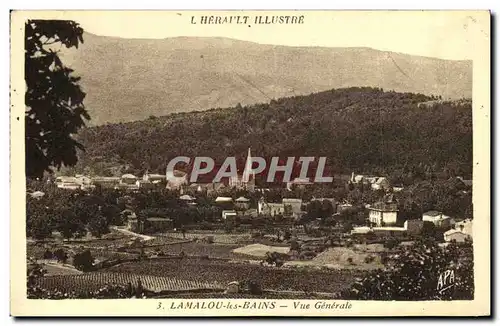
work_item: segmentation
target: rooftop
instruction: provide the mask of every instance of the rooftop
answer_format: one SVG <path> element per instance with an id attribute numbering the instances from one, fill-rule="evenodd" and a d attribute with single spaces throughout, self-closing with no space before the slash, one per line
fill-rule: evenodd
<path id="1" fill-rule="evenodd" d="M 134 179 L 138 178 L 137 177 L 131 174 L 125 174 L 121 176 L 121 178 Z"/>
<path id="2" fill-rule="evenodd" d="M 364 234 L 373 231 L 373 232 L 378 231 L 399 231 L 403 232 L 407 230 L 403 227 L 374 227 L 372 228 L 365 226 L 361 227 L 354 227 L 352 231 L 352 233 Z"/>
<path id="3" fill-rule="evenodd" d="M 424 215 L 433 216 L 438 216 L 443 214 L 444 213 L 434 210 L 430 211 L 428 211 L 424 213 Z"/>
<path id="4" fill-rule="evenodd" d="M 451 229 L 449 230 L 445 232 L 444 231 L 444 235 L 449 235 L 459 233 L 466 235 L 468 234 L 460 230 L 456 229 Z"/>
<path id="5" fill-rule="evenodd" d="M 216 202 L 231 202 L 232 200 L 232 198 L 230 197 L 217 197 L 215 201 Z"/>
<path id="6" fill-rule="evenodd" d="M 302 203 L 302 199 L 292 198 L 283 198 L 282 201 L 283 203 L 287 202 L 288 203 Z"/>
<path id="7" fill-rule="evenodd" d="M 398 211 L 397 204 L 394 203 L 378 202 L 376 203 L 375 203 L 368 208 L 371 210 L 375 210 L 379 211 L 392 212 Z"/>
<path id="8" fill-rule="evenodd" d="M 189 195 L 186 194 L 181 196 L 178 198 L 182 200 L 186 200 L 190 201 L 195 200 L 195 198 Z"/>
<path id="9" fill-rule="evenodd" d="M 146 221 L 153 221 L 151 222 L 158 221 L 163 221 L 168 222 L 166 221 L 171 221 L 173 220 L 169 218 L 155 217 L 151 217 L 146 219 L 148 220 Z"/>

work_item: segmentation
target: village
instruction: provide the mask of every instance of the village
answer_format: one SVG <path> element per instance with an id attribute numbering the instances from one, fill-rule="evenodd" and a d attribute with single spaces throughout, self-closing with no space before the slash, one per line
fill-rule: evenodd
<path id="1" fill-rule="evenodd" d="M 27 194 L 28 276 L 31 297 L 124 297 L 215 296 L 299 298 L 372 298 L 373 278 L 392 275 L 395 266 L 404 274 L 405 259 L 411 260 L 421 256 L 432 261 L 429 251 L 462 268 L 469 268 L 472 258 L 473 227 L 471 197 L 473 181 L 448 173 L 436 173 L 422 165 L 402 168 L 400 175 L 335 174 L 329 183 L 318 183 L 300 174 L 274 183 L 264 182 L 252 169 L 252 155 L 249 147 L 244 168 L 215 182 L 209 175 L 193 180 L 188 170 L 167 169 L 165 174 L 145 172 L 141 175 L 128 171 L 119 176 L 100 176 L 91 174 L 51 175 L 29 183 Z M 422 278 L 428 287 L 434 287 L 432 276 Z M 414 300 L 415 295 L 410 291 L 402 297 Z M 463 281 L 466 296 L 469 291 L 469 281 Z M 395 286 L 390 297 L 401 296 Z M 436 266 L 423 272 L 431 274 Z"/>
<path id="2" fill-rule="evenodd" d="M 405 252 L 424 242 L 448 252 L 461 251 L 460 259 L 471 259 L 470 245 L 473 239 L 473 219 L 450 215 L 432 208 L 406 219 L 400 210 L 405 187 L 391 184 L 388 177 L 356 174 L 337 176 L 336 182 L 328 187 L 336 187 L 348 195 L 343 198 L 319 197 L 307 192 L 316 186 L 307 180 L 295 179 L 278 189 L 257 187 L 254 176 L 239 175 L 220 183 L 190 183 L 185 172 L 174 171 L 175 176 L 145 173 L 141 178 L 129 173 L 118 177 L 60 176 L 43 181 L 43 190 L 28 189 L 28 235 L 29 279 L 33 279 L 31 297 L 131 297 L 156 297 L 185 296 L 236 297 L 316 298 L 320 299 L 345 298 L 353 295 L 358 277 L 369 277 L 371 271 L 385 270 Z M 444 183 L 466 196 L 471 190 L 469 181 L 455 177 Z M 37 270 L 43 277 L 32 276 Z M 41 227 L 37 219 L 45 220 Z M 364 195 L 357 199 L 353 194 Z M 68 207 L 52 209 L 61 205 Z"/>
<path id="3" fill-rule="evenodd" d="M 120 177 L 91 177 L 83 175 L 67 176 L 57 176 L 53 182 L 60 189 L 90 191 L 96 188 L 128 192 L 153 191 L 163 189 L 178 192 L 180 201 L 191 207 L 197 206 L 197 196 L 210 197 L 211 205 L 221 209 L 221 214 L 217 220 L 225 225 L 232 224 L 252 224 L 252 220 L 268 216 L 272 220 L 278 218 L 294 226 L 308 215 L 308 206 L 313 202 L 328 205 L 327 216 L 321 214 L 321 218 L 335 218 L 353 208 L 353 204 L 345 199 L 341 201 L 335 198 L 317 198 L 313 196 L 309 201 L 300 197 L 301 191 L 315 185 L 309 179 L 297 178 L 285 184 L 282 190 L 284 195 L 280 201 L 270 201 L 265 199 L 265 193 L 272 189 L 255 187 L 255 175 L 250 176 L 242 174 L 229 178 L 224 182 L 190 183 L 186 173 L 175 169 L 173 173 L 159 174 L 151 174 L 147 172 L 141 177 L 126 173 Z M 364 223 L 355 223 L 350 231 L 351 237 L 379 237 L 383 239 L 389 236 L 404 239 L 414 235 L 419 235 L 423 232 L 425 223 L 430 224 L 443 235 L 443 243 L 472 241 L 472 219 L 456 216 L 449 216 L 440 211 L 434 209 L 422 212 L 420 218 L 406 219 L 399 215 L 398 204 L 394 195 L 403 190 L 403 185 L 391 185 L 387 177 L 381 176 L 358 175 L 353 172 L 350 176 L 346 175 L 337 176 L 337 186 L 349 188 L 360 187 L 383 195 L 379 201 L 362 203 L 366 217 Z M 158 232 L 172 231 L 175 227 L 170 217 L 150 217 L 142 220 L 137 218 L 137 212 L 127 209 L 127 229 L 133 232 L 143 233 L 147 230 Z M 456 176 L 457 181 L 470 191 L 473 182 Z M 251 198 L 234 195 L 242 191 L 252 194 Z M 42 196 L 40 192 L 33 192 L 32 196 Z M 247 162 L 251 159 L 250 149 L 248 151 Z M 286 197 L 287 193 L 291 195 L 290 199 Z"/>

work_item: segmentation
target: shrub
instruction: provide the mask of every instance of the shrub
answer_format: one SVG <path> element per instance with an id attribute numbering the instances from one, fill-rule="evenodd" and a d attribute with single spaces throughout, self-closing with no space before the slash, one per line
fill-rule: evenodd
<path id="1" fill-rule="evenodd" d="M 365 257 L 364 260 L 365 263 L 368 264 L 372 263 L 375 259 L 376 258 L 372 255 L 369 255 Z"/>
<path id="2" fill-rule="evenodd" d="M 263 232 L 258 232 L 259 231 L 255 232 L 252 232 L 251 236 L 253 239 L 260 238 L 261 238 L 263 234 L 261 233 Z"/>
<path id="3" fill-rule="evenodd" d="M 287 229 L 287 230 L 284 231 L 283 239 L 286 241 L 290 240 L 291 236 L 292 236 L 291 231 Z"/>
<path id="4" fill-rule="evenodd" d="M 399 240 L 395 238 L 388 238 L 384 243 L 384 247 L 388 249 L 393 249 L 399 245 Z"/>
<path id="5" fill-rule="evenodd" d="M 60 248 L 54 252 L 54 256 L 56 257 L 59 262 L 65 263 L 67 262 L 68 256 L 64 250 Z"/>
<path id="6" fill-rule="evenodd" d="M 73 259 L 73 263 L 76 269 L 83 271 L 89 271 L 93 269 L 94 258 L 92 256 L 90 250 L 86 250 L 82 252 L 75 255 Z"/>
<path id="7" fill-rule="evenodd" d="M 262 294 L 262 289 L 260 283 L 256 281 L 252 280 L 251 280 L 247 282 L 248 291 L 249 293 L 254 295 L 258 295 Z"/>
<path id="8" fill-rule="evenodd" d="M 310 260 L 314 258 L 317 254 L 313 251 L 305 251 L 300 254 L 299 259 L 304 260 Z"/>
<path id="9" fill-rule="evenodd" d="M 386 269 L 373 271 L 365 277 L 356 281 L 349 290 L 342 294 L 343 299 L 370 300 L 470 300 L 474 298 L 474 287 L 473 260 L 466 257 L 468 253 L 472 254 L 472 247 L 465 245 L 461 247 L 452 245 L 442 248 L 432 241 L 426 243 L 422 242 L 417 243 L 412 247 L 405 248 L 402 252 L 387 259 L 383 259 L 386 265 Z M 436 289 L 441 273 L 450 269 L 454 271 L 455 276 L 453 290 L 446 292 L 441 292 Z M 415 268 L 419 268 L 419 274 L 415 273 Z"/>
<path id="10" fill-rule="evenodd" d="M 47 248 L 43 254 L 43 259 L 52 259 L 53 257 L 53 253 L 49 250 Z"/>
<path id="11" fill-rule="evenodd" d="M 281 254 L 277 252 L 268 252 L 267 254 L 266 252 L 265 262 L 266 262 L 270 265 L 276 265 L 274 266 L 279 267 L 283 266 L 285 258 L 286 255 Z"/>

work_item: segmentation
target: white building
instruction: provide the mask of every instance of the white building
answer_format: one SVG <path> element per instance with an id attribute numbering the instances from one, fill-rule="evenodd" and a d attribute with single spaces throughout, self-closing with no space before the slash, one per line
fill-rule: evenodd
<path id="1" fill-rule="evenodd" d="M 396 185 L 392 187 L 393 192 L 399 192 L 403 190 L 405 188 L 401 185 Z"/>
<path id="2" fill-rule="evenodd" d="M 434 224 L 437 228 L 448 228 L 452 225 L 452 220 L 450 216 L 447 216 L 443 214 L 444 213 L 437 211 L 433 210 L 431 211 L 425 212 L 422 217 L 423 222 L 430 222 Z"/>
<path id="3" fill-rule="evenodd" d="M 55 183 L 59 189 L 65 189 L 74 190 L 81 189 L 81 183 L 79 183 L 77 178 L 75 177 L 60 176 L 56 178 Z"/>
<path id="4" fill-rule="evenodd" d="M 101 177 L 97 176 L 92 178 L 92 184 L 94 185 L 98 185 L 103 188 L 114 188 L 119 184 L 120 180 L 120 178 L 118 177 Z"/>
<path id="5" fill-rule="evenodd" d="M 353 172 L 351 176 L 350 182 L 354 184 L 361 184 L 368 185 L 370 186 L 372 190 L 385 190 L 387 191 L 391 189 L 390 183 L 386 177 L 375 176 L 359 175 L 355 175 Z"/>
<path id="6" fill-rule="evenodd" d="M 455 241 L 458 242 L 464 242 L 468 239 L 471 240 L 472 238 L 470 235 L 460 230 L 454 229 L 453 229 L 446 231 L 444 234 L 444 240 L 447 242 Z"/>
<path id="7" fill-rule="evenodd" d="M 33 198 L 38 199 L 42 198 L 45 194 L 44 192 L 40 191 L 35 191 L 31 193 L 30 192 L 30 196 Z"/>
<path id="8" fill-rule="evenodd" d="M 217 203 L 230 203 L 234 200 L 230 197 L 220 197 L 220 196 L 215 199 L 216 204 Z"/>
<path id="9" fill-rule="evenodd" d="M 150 174 L 147 170 L 146 172 L 143 176 L 143 180 L 145 181 L 149 181 L 153 183 L 158 182 L 162 182 L 166 181 L 167 177 L 165 173 L 165 175 L 161 174 Z"/>
<path id="10" fill-rule="evenodd" d="M 77 174 L 75 177 L 77 183 L 81 184 L 83 186 L 88 186 L 92 185 L 92 180 L 91 178 L 84 175 Z"/>
<path id="11" fill-rule="evenodd" d="M 296 188 L 302 189 L 307 186 L 312 184 L 314 183 L 310 181 L 309 178 L 296 178 L 286 184 L 286 188 L 290 191 Z"/>
<path id="12" fill-rule="evenodd" d="M 236 211 L 232 210 L 223 210 L 222 213 L 222 219 L 225 220 L 233 218 L 235 218 L 237 215 Z"/>
<path id="13" fill-rule="evenodd" d="M 248 210 L 250 207 L 250 200 L 244 197 L 240 197 L 235 200 L 235 208 L 239 210 Z"/>
<path id="14" fill-rule="evenodd" d="M 135 185 L 138 178 L 135 176 L 131 174 L 125 174 L 121 176 L 120 181 L 121 184 L 134 185 Z"/>
<path id="15" fill-rule="evenodd" d="M 460 221 L 455 223 L 455 225 L 454 229 L 459 230 L 471 236 L 472 238 L 473 234 L 473 221 L 469 219 L 464 219 L 466 220 Z"/>
<path id="16" fill-rule="evenodd" d="M 338 204 L 337 209 L 338 213 L 339 212 L 352 208 L 354 206 L 350 203 L 345 202 L 343 203 Z"/>
<path id="17" fill-rule="evenodd" d="M 167 189 L 178 189 L 188 184 L 188 177 L 187 173 L 178 170 L 174 170 L 172 171 L 167 171 L 166 175 Z"/>
<path id="18" fill-rule="evenodd" d="M 394 225 L 397 221 L 397 215 L 398 213 L 397 204 L 393 203 L 389 203 L 379 202 L 369 207 L 369 221 L 374 224 L 378 226 L 389 225 Z"/>
<path id="19" fill-rule="evenodd" d="M 284 212 L 284 213 L 289 216 L 298 217 L 301 213 L 302 209 L 302 199 L 290 198 L 283 198 L 282 201 Z"/>
<path id="20" fill-rule="evenodd" d="M 419 220 L 406 220 L 403 227 L 397 227 L 393 226 L 385 227 L 387 226 L 381 227 L 370 227 L 366 226 L 358 227 L 354 227 L 350 234 L 366 234 L 371 232 L 377 235 L 382 236 L 386 236 L 402 234 L 415 235 L 420 234 L 423 228 L 423 221 Z"/>
<path id="21" fill-rule="evenodd" d="M 285 205 L 282 203 L 268 203 L 261 199 L 258 203 L 258 211 L 257 209 L 258 214 L 268 215 L 273 216 L 280 215 L 284 215 L 285 211 Z"/>
<path id="22" fill-rule="evenodd" d="M 372 190 L 389 190 L 390 188 L 390 184 L 386 177 L 378 177 L 371 185 Z"/>

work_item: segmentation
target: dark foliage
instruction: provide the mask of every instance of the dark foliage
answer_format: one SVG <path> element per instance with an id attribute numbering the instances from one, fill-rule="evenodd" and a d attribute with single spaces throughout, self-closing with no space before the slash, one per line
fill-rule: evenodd
<path id="1" fill-rule="evenodd" d="M 249 280 L 246 284 L 247 284 L 247 289 L 248 293 L 255 295 L 259 295 L 262 294 L 262 290 L 261 285 L 259 282 L 253 280 Z"/>
<path id="2" fill-rule="evenodd" d="M 63 249 L 59 248 L 54 253 L 54 255 L 59 262 L 66 263 L 68 259 L 68 255 L 67 254 Z"/>
<path id="3" fill-rule="evenodd" d="M 72 137 L 84 124 L 85 119 L 90 119 L 84 107 L 83 102 L 85 95 L 78 84 L 80 78 L 73 75 L 73 70 L 63 64 L 56 49 L 61 46 L 68 48 L 76 47 L 83 42 L 83 29 L 76 23 L 72 21 L 52 20 L 29 20 L 25 26 L 25 78 L 27 91 L 25 95 L 26 153 L 26 173 L 28 177 L 41 177 L 45 171 L 51 171 L 51 167 L 59 168 L 63 165 L 73 166 L 77 161 L 77 150 L 84 147 Z"/>
<path id="4" fill-rule="evenodd" d="M 53 300 L 66 299 L 108 299 L 131 298 L 135 298 L 135 292 L 132 293 L 133 289 L 131 291 L 130 286 L 110 284 L 108 284 L 97 290 L 93 291 L 76 291 L 54 290 L 45 289 L 36 285 L 30 286 L 28 288 L 28 299 L 49 299 Z M 136 298 L 141 298 L 144 296 L 142 295 Z"/>
<path id="5" fill-rule="evenodd" d="M 91 271 L 93 268 L 94 259 L 89 249 L 77 254 L 73 257 L 73 265 L 79 270 L 87 272 L 87 271 Z"/>
<path id="6" fill-rule="evenodd" d="M 386 266 L 386 270 L 378 270 L 371 273 L 363 279 L 358 279 L 349 290 L 345 291 L 342 295 L 345 299 L 368 300 L 472 300 L 474 295 L 472 247 L 469 242 L 461 245 L 453 244 L 443 248 L 438 246 L 434 240 L 418 242 L 414 247 L 403 249 L 398 253 L 384 259 Z M 453 277 L 443 278 L 448 273 L 452 273 Z"/>
<path id="7" fill-rule="evenodd" d="M 43 255 L 43 259 L 51 259 L 55 256 L 54 255 L 51 251 L 47 249 L 44 253 Z"/>
<path id="8" fill-rule="evenodd" d="M 276 100 L 268 104 L 258 104 L 241 108 L 215 109 L 203 112 L 182 113 L 129 123 L 112 124 L 85 129 L 79 138 L 87 149 L 77 170 L 83 171 L 84 166 L 101 175 L 128 172 L 141 173 L 146 170 L 164 173 L 168 159 L 179 155 L 213 157 L 219 165 L 228 156 L 238 156 L 240 160 L 244 159 L 249 146 L 254 156 L 268 157 L 273 156 L 326 156 L 328 172 L 349 173 L 354 170 L 359 173 L 373 173 L 394 176 L 395 181 L 410 184 L 415 179 L 432 178 L 439 174 L 471 176 L 472 166 L 472 114 L 470 101 L 438 102 L 432 105 L 417 105 L 435 99 L 419 94 L 388 92 L 373 88 L 348 88 Z"/>

